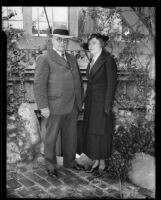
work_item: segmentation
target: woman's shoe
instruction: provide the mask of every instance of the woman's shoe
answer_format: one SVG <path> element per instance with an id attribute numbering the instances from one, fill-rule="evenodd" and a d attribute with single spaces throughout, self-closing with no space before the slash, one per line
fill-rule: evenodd
<path id="1" fill-rule="evenodd" d="M 90 170 L 86 170 L 87 173 L 92 173 L 97 170 L 98 170 L 99 166 L 98 164 L 96 167 L 91 167 Z"/>
<path id="2" fill-rule="evenodd" d="M 107 167 L 103 168 L 102 170 L 102 168 L 98 168 L 98 172 L 101 177 L 104 173 L 105 175 L 105 173 L 107 169 Z"/>

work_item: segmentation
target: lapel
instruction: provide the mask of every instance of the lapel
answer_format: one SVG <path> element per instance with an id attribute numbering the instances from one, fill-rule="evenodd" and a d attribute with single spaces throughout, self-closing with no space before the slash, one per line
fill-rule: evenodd
<path id="1" fill-rule="evenodd" d="M 67 63 L 57 52 L 52 49 L 50 49 L 49 51 L 48 49 L 48 54 L 50 58 L 50 59 L 63 66 L 67 67 Z"/>
<path id="2" fill-rule="evenodd" d="M 90 67 L 90 63 L 88 63 L 86 71 L 86 76 L 88 80 L 89 78 L 89 74 L 90 76 L 89 71 Z"/>
<path id="3" fill-rule="evenodd" d="M 93 66 L 90 72 L 89 77 L 90 78 L 92 78 L 98 70 L 102 67 L 104 62 L 107 57 L 107 55 L 105 51 L 106 50 L 102 50 L 102 53 L 101 54 L 96 61 Z"/>

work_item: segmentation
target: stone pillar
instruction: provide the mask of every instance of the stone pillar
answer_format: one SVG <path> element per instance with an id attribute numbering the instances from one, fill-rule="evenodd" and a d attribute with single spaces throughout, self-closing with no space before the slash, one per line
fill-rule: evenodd
<path id="1" fill-rule="evenodd" d="M 83 26 L 83 24 L 80 24 L 80 22 L 79 18 L 81 17 L 80 15 L 80 11 L 82 7 L 69 7 L 68 17 L 69 25 L 69 31 L 70 35 L 72 35 L 76 37 L 79 36 L 79 32 L 80 26 Z M 95 23 L 94 19 L 92 19 L 89 15 L 85 20 L 84 28 L 83 30 L 83 34 L 87 35 L 92 33 L 94 31 L 95 27 Z"/>
<path id="2" fill-rule="evenodd" d="M 32 7 L 23 7 L 23 28 L 25 32 L 26 35 L 32 35 Z"/>
<path id="3" fill-rule="evenodd" d="M 74 36 L 77 37 L 78 35 L 78 23 L 79 9 L 81 8 L 77 7 L 69 7 L 68 10 L 68 24 L 69 24 L 68 26 L 69 30 L 69 34 Z"/>
<path id="4" fill-rule="evenodd" d="M 95 20 L 89 16 L 88 16 L 85 23 L 84 32 L 85 35 L 88 35 L 94 32 L 95 30 Z"/>

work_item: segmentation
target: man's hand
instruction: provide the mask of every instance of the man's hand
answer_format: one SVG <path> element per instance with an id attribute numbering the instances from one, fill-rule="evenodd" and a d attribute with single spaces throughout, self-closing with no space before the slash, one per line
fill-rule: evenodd
<path id="1" fill-rule="evenodd" d="M 48 118 L 50 114 L 50 111 L 48 107 L 46 108 L 40 109 L 41 111 L 41 115 L 45 117 L 46 118 Z"/>

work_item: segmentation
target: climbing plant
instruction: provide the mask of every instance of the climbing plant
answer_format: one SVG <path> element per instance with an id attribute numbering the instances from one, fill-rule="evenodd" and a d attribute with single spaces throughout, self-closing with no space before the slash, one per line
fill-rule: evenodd
<path id="1" fill-rule="evenodd" d="M 21 103 L 24 102 L 29 102 L 30 100 L 26 98 L 25 92 L 26 93 L 25 85 L 26 73 L 25 75 L 26 69 L 26 67 L 33 64 L 32 60 L 37 58 L 36 57 L 42 52 L 33 50 L 30 54 L 31 54 L 30 57 L 28 51 L 23 49 L 19 49 L 18 39 L 19 40 L 24 35 L 24 31 L 19 29 L 17 29 L 10 27 L 5 28 L 3 27 L 4 32 L 6 33 L 7 39 L 7 67 L 6 65 L 7 77 L 7 117 L 14 115 L 17 120 L 18 118 L 18 109 Z M 13 16 L 12 14 L 11 17 Z"/>
<path id="2" fill-rule="evenodd" d="M 16 39 L 17 39 L 22 36 L 23 32 L 15 29 L 9 28 L 11 29 L 5 30 L 5 31 L 7 35 L 7 114 L 9 115 L 16 114 L 19 106 L 21 103 L 25 101 L 25 95 L 24 80 L 25 66 L 26 68 L 24 61 L 23 63 L 23 59 L 25 62 L 25 57 L 24 53 L 15 48 Z M 15 86 L 18 85 L 18 87 Z"/>

